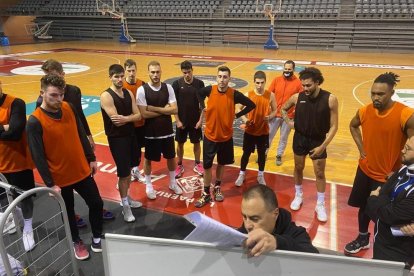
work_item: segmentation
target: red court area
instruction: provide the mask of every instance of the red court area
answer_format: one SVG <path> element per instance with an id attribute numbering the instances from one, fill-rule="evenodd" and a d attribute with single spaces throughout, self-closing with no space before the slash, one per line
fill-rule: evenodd
<path id="1" fill-rule="evenodd" d="M 214 202 L 199 209 L 194 207 L 194 201 L 200 195 L 202 179 L 193 172 L 194 163 L 190 160 L 184 160 L 185 175 L 177 181 L 183 190 L 183 195 L 176 195 L 168 189 L 168 171 L 165 160 L 158 163 L 152 162 L 152 176 L 154 188 L 157 192 L 156 200 L 148 200 L 145 193 L 145 184 L 138 182 L 132 182 L 130 190 L 131 197 L 142 202 L 145 207 L 165 212 L 181 215 L 197 210 L 215 219 L 233 227 L 239 227 L 242 222 L 240 207 L 242 193 L 251 185 L 256 185 L 257 170 L 248 170 L 245 184 L 241 187 L 236 187 L 234 183 L 240 170 L 234 166 L 227 166 L 222 181 L 222 188 L 225 198 L 224 202 Z M 297 224 L 305 227 L 313 240 L 314 245 L 319 247 L 338 251 L 342 251 L 346 243 L 354 239 L 358 233 L 357 220 L 357 209 L 348 206 L 347 201 L 351 188 L 343 185 L 328 183 L 326 191 L 326 205 L 328 212 L 328 222 L 322 224 L 317 220 L 314 210 L 316 202 L 316 189 L 314 180 L 304 180 L 303 186 L 304 190 L 304 203 L 300 211 L 291 211 L 293 219 Z M 95 177 L 102 197 L 107 200 L 116 201 L 120 200 L 119 194 L 116 188 L 117 178 L 115 165 L 107 145 L 97 145 L 96 152 L 98 163 L 98 172 Z M 274 173 L 265 173 L 266 184 L 275 191 L 279 202 L 279 206 L 289 210 L 289 205 L 294 195 L 294 184 L 293 177 Z M 371 250 L 366 250 L 359 253 L 358 256 L 367 257 L 373 256 Z M 41 182 L 40 176 L 36 175 L 36 181 Z"/>

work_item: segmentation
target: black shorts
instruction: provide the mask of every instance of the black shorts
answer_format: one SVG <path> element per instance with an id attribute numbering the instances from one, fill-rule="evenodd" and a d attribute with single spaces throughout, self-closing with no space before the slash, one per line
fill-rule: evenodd
<path id="1" fill-rule="evenodd" d="M 367 200 L 370 195 L 371 191 L 376 190 L 379 186 L 383 186 L 384 182 L 380 182 L 373 179 L 368 176 L 361 170 L 359 166 L 358 166 L 356 174 L 354 180 L 352 190 L 349 197 L 348 201 L 348 205 L 355 207 L 365 208 L 366 204 L 367 204 Z"/>
<path id="2" fill-rule="evenodd" d="M 186 128 L 182 129 L 180 128 L 176 128 L 176 132 L 175 139 L 178 143 L 185 143 L 187 140 L 187 136 L 189 136 L 190 140 L 191 143 L 195 144 L 200 143 L 200 142 L 202 139 L 202 133 L 201 128 L 196 129 L 194 128 Z"/>
<path id="3" fill-rule="evenodd" d="M 117 173 L 118 177 L 126 177 L 130 175 L 131 168 L 139 165 L 139 161 L 140 157 L 136 139 L 134 134 L 133 136 L 113 137 L 108 137 L 108 141 L 111 153 L 117 167 Z"/>
<path id="4" fill-rule="evenodd" d="M 265 135 L 257 136 L 249 134 L 245 132 L 244 134 L 243 145 L 243 151 L 245 152 L 254 153 L 256 146 L 259 152 L 261 150 L 264 151 L 269 148 L 269 134 Z"/>
<path id="5" fill-rule="evenodd" d="M 217 154 L 217 163 L 220 165 L 234 164 L 234 153 L 233 140 L 232 138 L 224 142 L 214 142 L 210 140 L 204 135 L 203 146 L 203 169 L 211 169 L 215 155 Z"/>
<path id="6" fill-rule="evenodd" d="M 135 135 L 137 143 L 137 144 L 139 151 L 143 148 L 145 147 L 145 127 L 143 126 L 139 127 L 135 127 Z"/>
<path id="7" fill-rule="evenodd" d="M 161 160 L 161 153 L 165 159 L 170 159 L 175 158 L 175 146 L 173 137 L 171 136 L 172 137 L 157 139 L 146 139 L 145 150 L 145 158 L 151 161 L 157 161 L 157 162 Z"/>
<path id="8" fill-rule="evenodd" d="M 325 139 L 326 138 L 320 137 L 322 138 L 315 138 L 307 137 L 301 134 L 297 131 L 295 131 L 293 139 L 293 151 L 296 155 L 303 156 L 310 154 L 310 151 L 315 148 L 321 145 Z M 312 158 L 313 160 L 320 159 L 326 159 L 327 157 L 327 153 L 326 148 L 323 153 L 320 155 L 316 157 Z"/>

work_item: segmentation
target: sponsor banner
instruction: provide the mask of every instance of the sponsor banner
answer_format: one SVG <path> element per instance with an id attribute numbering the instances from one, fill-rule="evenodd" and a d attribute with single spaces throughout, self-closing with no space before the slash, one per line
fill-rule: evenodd
<path id="1" fill-rule="evenodd" d="M 395 89 L 395 92 L 393 96 L 392 97 L 393 100 L 400 102 L 412 108 L 414 108 L 414 89 Z"/>
<path id="2" fill-rule="evenodd" d="M 255 68 L 255 70 L 270 71 L 283 71 L 284 69 L 284 63 L 279 63 L 281 64 L 261 64 Z M 295 66 L 295 72 L 299 72 L 303 70 L 306 67 L 302 66 Z"/>
<path id="3" fill-rule="evenodd" d="M 224 62 L 205 61 L 196 60 L 187 60 L 191 62 L 194 67 L 217 67 L 224 64 Z M 179 65 L 182 63 L 178 63 L 175 65 Z"/>
<path id="4" fill-rule="evenodd" d="M 248 85 L 248 82 L 242 79 L 232 77 L 230 83 L 229 82 L 229 87 L 236 89 L 240 89 Z M 199 75 L 194 77 L 200 79 L 204 82 L 205 86 L 211 85 L 215 85 L 217 84 L 216 80 L 216 76 L 208 75 Z M 172 78 L 165 80 L 166 83 L 172 84 L 175 80 L 179 79 L 179 77 L 176 77 Z"/>
<path id="5" fill-rule="evenodd" d="M 82 95 L 81 101 L 82 105 L 83 113 L 84 111 L 85 116 L 87 116 L 100 112 L 100 98 L 97 96 L 88 96 Z M 36 102 L 34 102 L 26 104 L 26 115 L 30 115 L 34 110 L 36 106 Z"/>

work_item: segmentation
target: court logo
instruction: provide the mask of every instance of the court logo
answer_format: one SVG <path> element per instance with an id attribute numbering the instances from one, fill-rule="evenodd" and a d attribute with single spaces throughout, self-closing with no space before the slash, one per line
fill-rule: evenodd
<path id="1" fill-rule="evenodd" d="M 256 70 L 269 71 L 283 71 L 284 69 L 284 64 L 282 63 L 280 64 L 261 64 L 255 68 Z M 295 66 L 295 72 L 299 72 L 303 70 L 306 67 L 302 66 Z"/>
<path id="2" fill-rule="evenodd" d="M 395 92 L 393 96 L 392 97 L 393 100 L 400 102 L 412 108 L 414 108 L 414 89 L 395 89 Z"/>
<path id="3" fill-rule="evenodd" d="M 41 68 L 41 64 L 37 65 L 23 66 L 15 68 L 10 72 L 17 75 L 19 75 L 44 76 L 44 73 Z M 83 72 L 89 70 L 90 68 L 89 66 L 72 63 L 62 63 L 65 74 L 70 74 Z"/>
<path id="4" fill-rule="evenodd" d="M 192 176 L 180 178 L 176 180 L 178 185 L 180 186 L 185 193 L 192 193 L 197 191 L 201 191 L 203 187 L 203 179 L 196 175 L 195 175 L 193 176 Z"/>
<path id="5" fill-rule="evenodd" d="M 203 61 L 197 60 L 189 60 L 192 64 L 193 66 L 198 67 L 217 67 L 224 64 L 224 62 L 218 62 L 202 60 Z M 175 65 L 179 65 L 182 63 L 179 63 Z"/>
<path id="6" fill-rule="evenodd" d="M 242 79 L 232 77 L 231 80 L 230 84 L 229 82 L 229 87 L 236 89 L 240 89 L 248 85 L 248 82 Z M 206 75 L 200 75 L 195 77 L 203 81 L 206 86 L 211 85 L 215 85 L 217 84 L 216 80 L 216 76 Z M 176 80 L 180 78 L 178 77 L 174 77 L 176 78 L 172 78 L 165 80 L 166 83 L 171 84 Z"/>

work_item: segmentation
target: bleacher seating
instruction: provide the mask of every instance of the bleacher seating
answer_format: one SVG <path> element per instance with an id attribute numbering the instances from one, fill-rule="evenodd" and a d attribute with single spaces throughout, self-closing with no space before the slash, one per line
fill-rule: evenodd
<path id="1" fill-rule="evenodd" d="M 414 18 L 414 0 L 356 0 L 355 11 L 355 17 L 359 18 L 363 17 L 364 18 Z"/>

